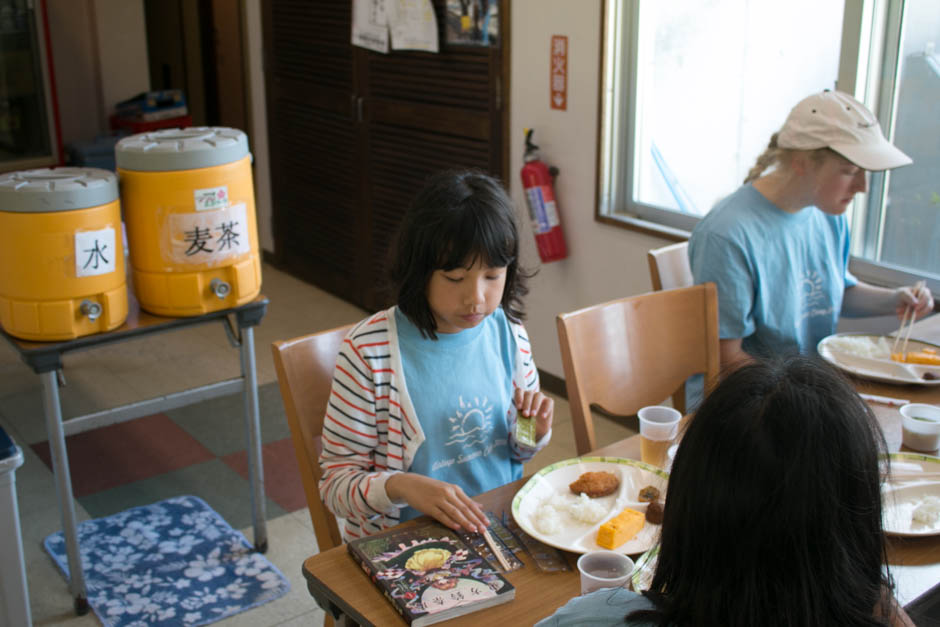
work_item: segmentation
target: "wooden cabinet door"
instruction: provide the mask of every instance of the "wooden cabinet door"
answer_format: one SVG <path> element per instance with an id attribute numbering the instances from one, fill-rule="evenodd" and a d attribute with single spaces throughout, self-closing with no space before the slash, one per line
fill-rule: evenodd
<path id="1" fill-rule="evenodd" d="M 357 241 L 362 235 L 358 157 L 359 126 L 355 117 L 353 48 L 349 43 L 352 4 L 347 0 L 271 0 L 264 3 L 264 40 L 273 223 L 276 261 L 292 274 L 355 302 L 354 295 Z"/>
<path id="2" fill-rule="evenodd" d="M 502 101 L 505 47 L 447 46 L 443 34 L 444 0 L 434 2 L 441 34 L 440 54 L 394 50 L 386 55 L 351 46 L 351 1 L 271 0 L 265 4 L 265 42 L 275 246 L 277 262 L 286 270 L 371 311 L 387 304 L 385 282 L 388 250 L 406 207 L 429 174 L 446 167 L 474 167 L 503 176 L 507 150 L 502 136 L 509 119 Z"/>

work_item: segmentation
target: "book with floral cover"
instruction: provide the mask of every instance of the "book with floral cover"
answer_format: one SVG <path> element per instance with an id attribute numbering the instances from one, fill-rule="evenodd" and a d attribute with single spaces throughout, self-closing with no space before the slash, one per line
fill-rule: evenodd
<path id="1" fill-rule="evenodd" d="M 393 604 L 408 624 L 417 627 L 431 624 L 512 600 L 515 594 L 515 588 L 471 547 L 461 540 L 455 532 L 437 523 L 395 530 L 351 541 L 347 545 L 347 549 L 373 581 Z"/>

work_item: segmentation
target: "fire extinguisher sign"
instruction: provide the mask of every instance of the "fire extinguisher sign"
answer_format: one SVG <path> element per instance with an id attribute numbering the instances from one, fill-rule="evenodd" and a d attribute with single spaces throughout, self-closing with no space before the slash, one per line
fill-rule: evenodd
<path id="1" fill-rule="evenodd" d="M 563 35 L 553 35 L 551 41 L 551 69 L 550 82 L 551 90 L 550 107 L 554 109 L 567 110 L 567 86 L 568 64 L 568 37 Z"/>

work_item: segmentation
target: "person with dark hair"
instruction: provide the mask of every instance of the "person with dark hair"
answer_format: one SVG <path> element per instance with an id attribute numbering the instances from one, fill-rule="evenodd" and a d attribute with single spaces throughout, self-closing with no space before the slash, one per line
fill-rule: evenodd
<path id="1" fill-rule="evenodd" d="M 871 411 L 844 377 L 817 358 L 795 355 L 784 359 L 751 362 L 728 374 L 704 400 L 685 431 L 673 462 L 666 496 L 660 548 L 650 589 L 641 596 L 624 589 L 604 589 L 572 600 L 537 627 L 572 625 L 721 625 L 727 627 L 913 625 L 892 596 L 882 521 L 879 456 L 886 449 L 884 437 Z"/>
<path id="2" fill-rule="evenodd" d="M 320 491 L 329 510 L 346 521 L 343 530 L 345 538 L 363 537 L 424 513 L 452 528 L 476 531 L 489 525 L 483 509 L 469 497 L 521 478 L 522 464 L 549 442 L 554 402 L 539 391 L 539 379 L 526 332 L 522 324 L 526 274 L 519 266 L 519 238 L 513 205 L 499 181 L 476 171 L 446 171 L 431 177 L 403 218 L 390 269 L 397 304 L 360 322 L 350 331 L 339 354 L 323 430 Z"/>
<path id="3" fill-rule="evenodd" d="M 694 228 L 689 241 L 689 259 L 695 283 L 716 282 L 719 300 L 721 366 L 730 368 L 755 356 L 771 356 L 790 352 L 815 353 L 819 341 L 834 333 L 840 316 L 904 315 L 910 307 L 918 318 L 932 311 L 934 303 L 929 290 L 915 287 L 885 288 L 860 282 L 848 269 L 850 251 L 849 228 L 844 214 L 855 195 L 867 189 L 867 172 L 887 170 L 912 163 L 910 158 L 886 140 L 875 117 L 865 106 L 846 93 L 828 90 L 811 95 L 796 104 L 738 190 L 719 202 Z"/>

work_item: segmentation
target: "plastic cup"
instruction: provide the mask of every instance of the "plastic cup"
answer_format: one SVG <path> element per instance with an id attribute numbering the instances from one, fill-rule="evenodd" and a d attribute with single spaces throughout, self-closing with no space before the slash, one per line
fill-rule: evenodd
<path id="1" fill-rule="evenodd" d="M 924 452 L 932 452 L 940 448 L 940 407 L 934 405 L 919 403 L 913 403 L 902 406 L 899 410 L 902 416 L 902 441 L 905 446 L 913 450 Z"/>
<path id="2" fill-rule="evenodd" d="M 627 556 L 613 551 L 605 550 L 599 550 L 583 554 L 577 561 L 577 566 L 580 574 L 581 594 L 583 595 L 602 588 L 621 587 L 628 582 L 635 568 L 633 560 Z"/>
<path id="3" fill-rule="evenodd" d="M 670 407 L 662 406 L 648 406 L 639 410 L 638 414 L 641 439 L 641 461 L 662 468 L 666 467 L 667 451 L 674 442 L 678 432 L 678 427 L 681 416 L 680 412 Z"/>

